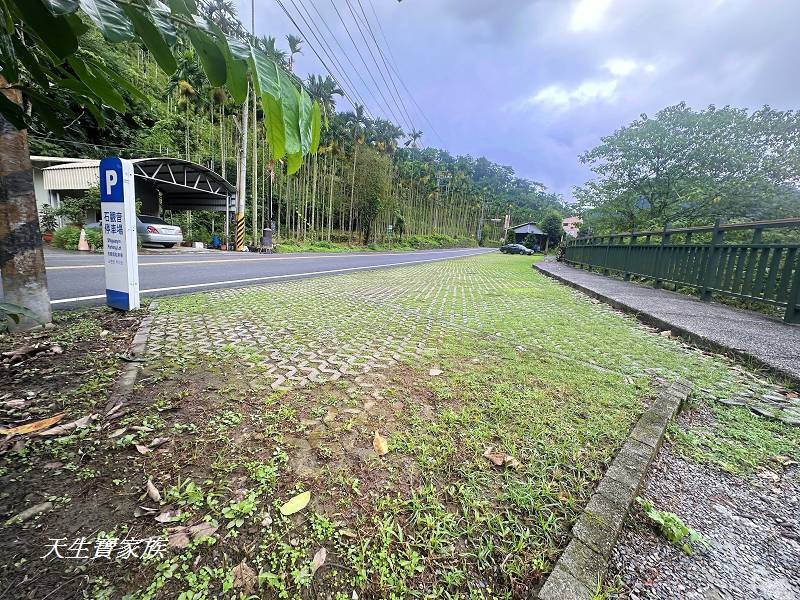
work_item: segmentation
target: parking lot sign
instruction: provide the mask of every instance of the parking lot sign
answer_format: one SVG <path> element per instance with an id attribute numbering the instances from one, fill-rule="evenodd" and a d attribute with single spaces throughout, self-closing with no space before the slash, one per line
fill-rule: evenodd
<path id="1" fill-rule="evenodd" d="M 107 304 L 114 308 L 125 310 L 140 308 L 136 222 L 133 166 L 130 161 L 116 157 L 102 159 L 99 168 L 101 211 L 101 227 L 104 249 Z"/>

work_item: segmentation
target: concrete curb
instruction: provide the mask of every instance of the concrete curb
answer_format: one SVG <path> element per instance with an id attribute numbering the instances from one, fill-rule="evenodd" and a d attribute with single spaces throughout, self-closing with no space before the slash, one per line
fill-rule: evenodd
<path id="1" fill-rule="evenodd" d="M 113 387 L 105 409 L 107 415 L 116 411 L 124 400 L 130 395 L 142 366 L 141 362 L 126 362 L 120 374 Z M 143 318 L 131 343 L 129 356 L 134 359 L 143 358 L 152 322 L 157 304 L 157 300 L 153 300 L 149 305 L 148 314 Z"/>
<path id="2" fill-rule="evenodd" d="M 787 379 L 796 385 L 800 385 L 800 380 L 794 373 L 782 369 L 776 365 L 767 363 L 755 355 L 744 351 L 721 344 L 684 328 L 637 309 L 623 302 L 616 300 L 539 266 L 537 262 L 532 267 L 542 274 L 607 304 L 618 310 L 634 315 L 638 320 L 648 325 L 664 330 L 670 330 L 675 334 L 693 343 L 699 347 L 718 353 L 727 355 L 736 359 L 748 361 L 767 372 Z"/>
<path id="3" fill-rule="evenodd" d="M 593 598 L 598 584 L 607 570 L 608 561 L 628 511 L 660 446 L 667 426 L 691 391 L 693 385 L 683 379 L 661 387 L 651 407 L 640 417 L 623 446 L 613 461 L 572 530 L 572 539 L 562 554 L 537 596 L 538 600 L 589 600 Z"/>

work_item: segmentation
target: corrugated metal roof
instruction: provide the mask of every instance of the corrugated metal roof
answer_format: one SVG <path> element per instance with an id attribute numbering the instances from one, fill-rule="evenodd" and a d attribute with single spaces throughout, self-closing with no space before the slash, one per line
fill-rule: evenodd
<path id="1" fill-rule="evenodd" d="M 82 162 L 70 163 L 48 167 L 42 170 L 43 178 L 43 185 L 46 190 L 85 190 L 99 185 L 99 160 L 86 160 Z"/>
<path id="2" fill-rule="evenodd" d="M 532 233 L 536 235 L 543 235 L 543 231 L 532 223 L 526 223 L 524 224 L 518 225 L 511 228 L 515 233 Z"/>

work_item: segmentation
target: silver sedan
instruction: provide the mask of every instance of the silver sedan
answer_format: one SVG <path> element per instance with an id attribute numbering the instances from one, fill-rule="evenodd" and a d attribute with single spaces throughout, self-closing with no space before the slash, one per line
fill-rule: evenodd
<path id="1" fill-rule="evenodd" d="M 142 243 L 146 243 L 159 244 L 167 248 L 169 248 L 183 241 L 182 230 L 176 226 L 170 225 L 163 220 L 157 217 L 146 215 L 139 215 L 137 218 L 137 235 Z"/>

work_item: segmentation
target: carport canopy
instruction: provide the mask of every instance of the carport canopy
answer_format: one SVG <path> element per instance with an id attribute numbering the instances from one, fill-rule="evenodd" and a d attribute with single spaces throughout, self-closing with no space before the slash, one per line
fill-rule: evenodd
<path id="1" fill-rule="evenodd" d="M 182 159 L 167 157 L 131 159 L 134 170 L 137 197 L 143 200 L 145 214 L 152 214 L 150 198 L 155 198 L 151 191 L 158 190 L 161 194 L 161 209 L 174 211 L 197 210 L 226 211 L 226 204 L 230 207 L 235 195 L 235 187 L 220 175 L 208 168 L 193 162 Z M 86 190 L 99 185 L 99 160 L 88 160 L 72 162 L 47 167 L 42 170 L 44 187 L 48 191 Z"/>
<path id="2" fill-rule="evenodd" d="M 226 211 L 226 205 L 235 194 L 235 189 L 232 184 L 215 172 L 201 165 L 189 161 L 172 158 L 147 158 L 133 160 L 135 178 L 147 181 L 162 193 L 162 209 L 175 211 L 196 210 Z"/>

